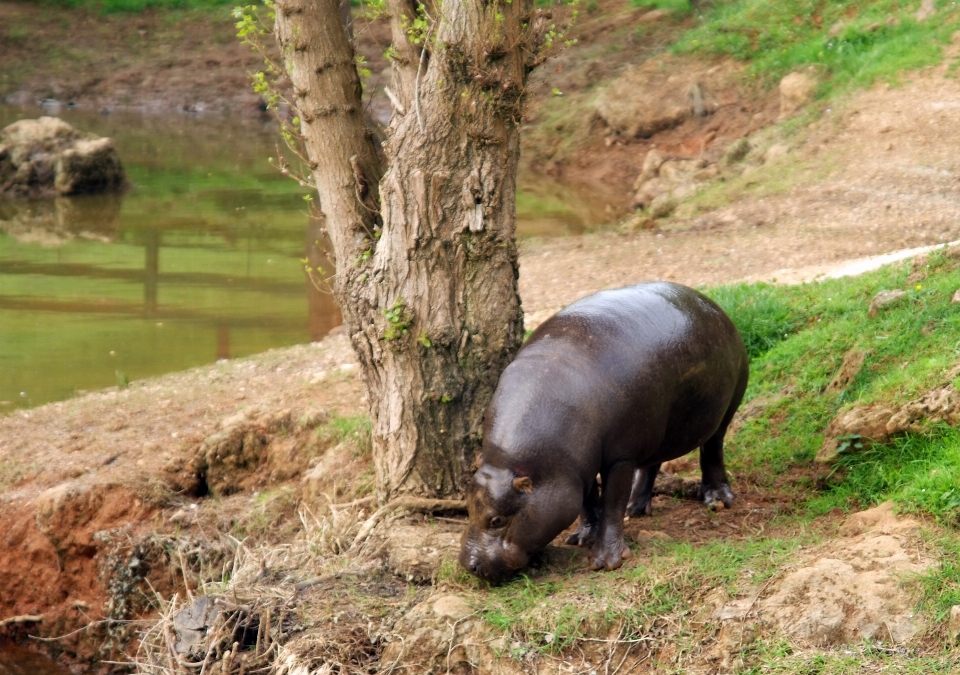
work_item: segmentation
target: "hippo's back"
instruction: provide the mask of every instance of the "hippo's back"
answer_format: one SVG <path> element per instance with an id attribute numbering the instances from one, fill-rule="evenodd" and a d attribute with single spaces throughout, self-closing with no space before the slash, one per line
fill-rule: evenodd
<path id="1" fill-rule="evenodd" d="M 742 339 L 727 315 L 712 301 L 692 288 L 667 282 L 651 282 L 603 292 L 578 300 L 543 323 L 532 335 L 502 376 L 491 408 L 491 437 L 499 445 L 516 447 L 519 439 L 537 438 L 540 444 L 556 445 L 558 439 L 595 437 L 606 446 L 622 442 L 637 446 L 615 452 L 655 456 L 668 449 L 697 442 L 716 431 L 731 406 L 735 408 L 746 386 L 747 358 Z"/>

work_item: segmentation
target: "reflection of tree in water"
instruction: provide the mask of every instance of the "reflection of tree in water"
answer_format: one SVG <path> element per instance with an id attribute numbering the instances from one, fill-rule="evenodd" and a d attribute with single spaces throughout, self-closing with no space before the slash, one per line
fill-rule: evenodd
<path id="1" fill-rule="evenodd" d="M 322 284 L 317 285 L 307 276 L 306 283 L 308 297 L 309 327 L 311 341 L 316 341 L 329 334 L 332 329 L 342 324 L 342 315 L 330 291 Z M 333 248 L 323 230 L 323 218 L 310 217 L 307 229 L 306 244 L 308 266 L 312 269 L 324 270 L 314 278 L 331 279 L 335 269 L 334 261 L 325 253 Z"/>
<path id="2" fill-rule="evenodd" d="M 47 246 L 58 246 L 77 238 L 107 242 L 115 240 L 120 228 L 120 215 L 122 200 L 120 194 L 78 197 L 62 197 L 40 200 L 0 200 L 0 231 L 23 243 L 29 243 Z"/>

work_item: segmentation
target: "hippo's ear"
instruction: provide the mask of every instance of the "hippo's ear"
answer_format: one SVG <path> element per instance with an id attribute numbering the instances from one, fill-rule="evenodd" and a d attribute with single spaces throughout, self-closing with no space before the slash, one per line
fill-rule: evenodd
<path id="1" fill-rule="evenodd" d="M 526 476 L 520 476 L 513 479 L 513 487 L 517 490 L 524 493 L 532 493 L 533 489 L 533 484 L 531 479 Z"/>

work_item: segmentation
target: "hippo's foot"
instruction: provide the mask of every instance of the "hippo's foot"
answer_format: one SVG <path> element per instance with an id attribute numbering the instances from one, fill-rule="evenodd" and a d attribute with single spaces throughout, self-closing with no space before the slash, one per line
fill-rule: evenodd
<path id="1" fill-rule="evenodd" d="M 712 488 L 701 487 L 701 498 L 709 510 L 717 510 L 723 507 L 728 508 L 732 506 L 734 498 L 733 494 L 728 484 L 723 484 L 718 487 Z"/>
<path id="2" fill-rule="evenodd" d="M 581 519 L 577 530 L 566 538 L 565 544 L 586 547 L 593 547 L 597 540 L 597 526 L 586 522 Z"/>
<path id="3" fill-rule="evenodd" d="M 633 555 L 630 550 L 621 539 L 614 544 L 601 547 L 594 547 L 593 551 L 594 555 L 591 565 L 591 569 L 596 570 L 615 570 L 622 566 L 624 560 L 628 559 Z"/>
<path id="4" fill-rule="evenodd" d="M 626 515 L 632 518 L 652 515 L 652 499 L 649 497 L 633 502 L 628 503 L 626 510 Z"/>

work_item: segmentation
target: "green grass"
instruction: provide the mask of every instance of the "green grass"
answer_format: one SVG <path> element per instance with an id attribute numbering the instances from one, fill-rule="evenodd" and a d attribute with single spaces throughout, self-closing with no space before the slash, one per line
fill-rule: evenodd
<path id="1" fill-rule="evenodd" d="M 96 11 L 103 14 L 126 13 L 137 13 L 149 10 L 212 10 L 224 7 L 233 7 L 240 3 L 235 0 L 43 0 L 45 4 L 63 6 L 75 9 L 86 9 Z"/>
<path id="2" fill-rule="evenodd" d="M 758 284 L 715 289 L 708 291 L 730 314 L 754 352 L 746 400 L 766 401 L 764 412 L 746 422 L 730 443 L 729 463 L 735 475 L 742 472 L 769 486 L 793 469 L 807 471 L 824 438 L 825 426 L 840 412 L 852 406 L 882 403 L 896 408 L 944 382 L 952 366 L 960 360 L 960 308 L 950 301 L 960 282 L 959 261 L 938 250 L 915 271 L 912 263 L 893 266 L 859 277 L 791 287 Z M 960 433 L 943 425 L 931 424 L 915 434 L 894 439 L 890 444 L 843 455 L 830 490 L 812 496 L 805 506 L 809 518 L 839 508 L 846 510 L 869 506 L 892 498 L 905 510 L 927 513 L 945 523 L 956 524 L 960 503 Z M 866 353 L 863 367 L 844 391 L 829 394 L 824 391 L 850 350 Z M 870 300 L 880 289 L 906 289 L 907 298 L 873 318 L 866 316 Z M 911 272 L 927 275 L 918 280 Z"/>
<path id="3" fill-rule="evenodd" d="M 942 57 L 942 45 L 949 43 L 951 34 L 960 27 L 960 20 L 954 7 L 941 0 L 938 14 L 923 23 L 914 18 L 919 2 L 853 0 L 827 3 L 816 0 L 784 0 L 777 2 L 762 0 L 718 0 L 705 14 L 700 26 L 686 33 L 672 48 L 679 53 L 697 53 L 730 57 L 751 63 L 747 75 L 771 86 L 788 73 L 803 67 L 812 66 L 829 75 L 820 86 L 820 95 L 855 87 L 866 87 L 878 80 L 897 81 L 901 73 L 937 63 Z"/>
<path id="4" fill-rule="evenodd" d="M 361 414 L 353 416 L 343 416 L 335 415 L 324 425 L 317 430 L 319 436 L 335 444 L 351 441 L 356 444 L 357 452 L 362 456 L 369 456 L 371 452 L 371 422 L 369 416 Z"/>
<path id="5" fill-rule="evenodd" d="M 708 295 L 725 309 L 742 335 L 749 357 L 753 359 L 768 351 L 775 345 L 789 337 L 802 323 L 801 317 L 789 304 L 778 289 L 773 286 L 762 284 L 739 284 L 714 288 L 707 291 Z"/>

